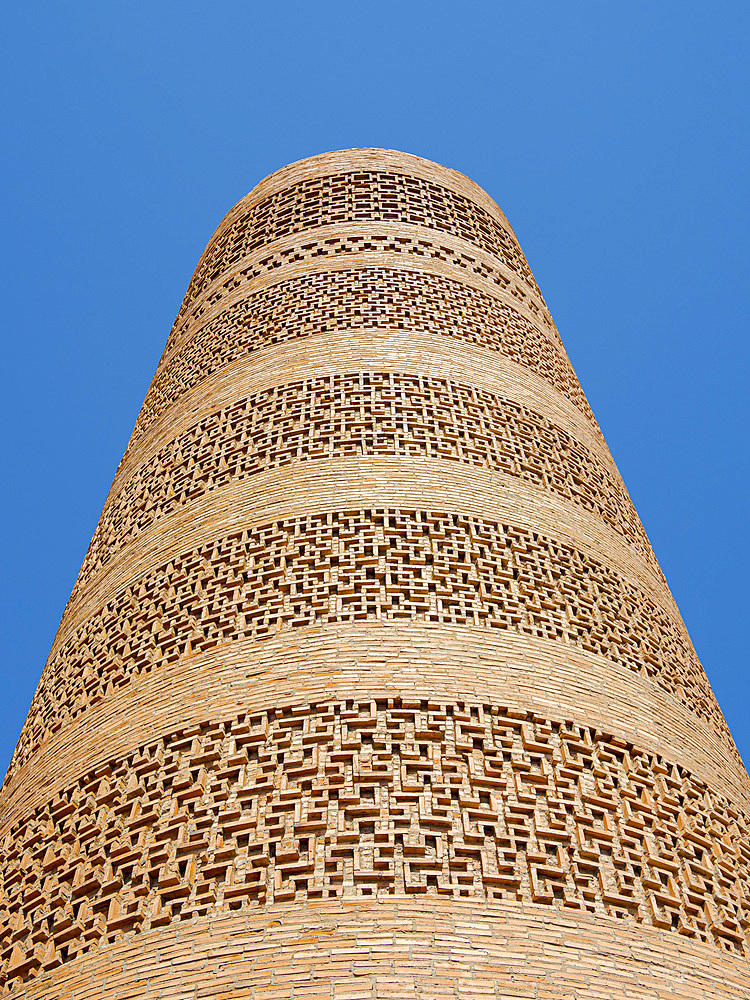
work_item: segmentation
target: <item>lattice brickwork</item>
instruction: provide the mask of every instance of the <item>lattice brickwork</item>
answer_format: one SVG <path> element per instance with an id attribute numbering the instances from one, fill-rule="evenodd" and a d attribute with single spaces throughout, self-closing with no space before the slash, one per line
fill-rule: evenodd
<path id="1" fill-rule="evenodd" d="M 303 380 L 256 392 L 209 416 L 164 447 L 139 470 L 107 504 L 86 557 L 74 593 L 87 584 L 91 576 L 139 532 L 205 492 L 293 462 L 345 456 L 414 456 L 456 460 L 513 475 L 571 500 L 595 513 L 633 544 L 649 562 L 655 563 L 652 551 L 622 482 L 590 451 L 552 421 L 523 406 L 471 386 L 437 378 L 368 372 Z"/>
<path id="2" fill-rule="evenodd" d="M 216 371 L 263 347 L 338 330 L 363 329 L 403 330 L 412 333 L 441 334 L 499 352 L 543 378 L 591 418 L 591 411 L 568 360 L 560 346 L 509 304 L 462 283 L 428 273 L 407 273 L 380 267 L 355 269 L 303 276 L 274 284 L 260 291 L 252 292 L 193 330 L 156 375 L 141 411 L 131 446 L 175 400 Z M 323 244 L 321 254 L 337 255 L 343 252 L 368 251 L 377 240 L 364 241 L 353 238 L 345 248 L 338 239 Z M 233 279 L 232 290 L 263 272 L 260 265 Z M 415 246 L 405 248 L 395 239 L 388 250 L 415 254 Z"/>
<path id="3" fill-rule="evenodd" d="M 454 514 L 423 511 L 359 510 L 285 519 L 212 541 L 146 574 L 119 594 L 74 632 L 47 664 L 11 767 L 22 762 L 40 739 L 132 677 L 179 657 L 239 638 L 264 639 L 281 629 L 369 619 L 400 620 L 516 630 L 525 634 L 556 639 L 602 655 L 642 672 L 722 730 L 726 728 L 684 629 L 644 593 L 589 556 L 527 530 Z"/>
<path id="4" fill-rule="evenodd" d="M 484 209 L 457 192 L 415 177 L 388 172 L 352 172 L 304 181 L 277 193 L 254 207 L 240 218 L 209 247 L 188 288 L 180 315 L 215 281 L 251 253 L 277 240 L 322 226 L 380 222 L 415 225 L 454 235 L 497 257 L 527 283 L 536 295 L 540 293 L 526 261 L 512 234 Z"/>
<path id="5" fill-rule="evenodd" d="M 746 954 L 750 917 L 750 823 L 687 771 L 629 744 L 584 727 L 522 716 L 493 705 L 387 702 L 317 704 L 204 725 L 166 736 L 86 775 L 11 830 L 4 840 L 2 935 L 11 979 L 63 964 L 130 931 L 144 931 L 215 911 L 294 900 L 411 894 L 532 901 L 636 920 Z"/>

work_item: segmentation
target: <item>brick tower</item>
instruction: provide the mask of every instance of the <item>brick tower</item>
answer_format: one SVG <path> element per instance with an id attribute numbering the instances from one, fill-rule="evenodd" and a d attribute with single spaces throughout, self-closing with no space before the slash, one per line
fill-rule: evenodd
<path id="1" fill-rule="evenodd" d="M 271 175 L 226 215 L 196 269 L 75 585 L 2 789 L 0 907 L 5 996 L 30 998 L 294 998 L 629 998 L 733 998 L 750 996 L 750 783 L 662 574 L 511 228 L 493 201 L 464 175 L 412 156 L 377 149 L 314 156 Z"/>

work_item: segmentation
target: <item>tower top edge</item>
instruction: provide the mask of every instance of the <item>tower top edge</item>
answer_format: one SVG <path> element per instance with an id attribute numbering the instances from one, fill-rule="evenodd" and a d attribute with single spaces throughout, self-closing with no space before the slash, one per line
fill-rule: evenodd
<path id="1" fill-rule="evenodd" d="M 266 176 L 232 207 L 218 227 L 216 235 L 240 215 L 279 191 L 304 181 L 344 172 L 389 170 L 446 186 L 472 200 L 497 217 L 502 224 L 512 232 L 512 228 L 505 215 L 491 196 L 477 183 L 459 171 L 423 157 L 397 150 L 372 147 L 363 147 L 329 151 L 295 161 L 276 170 Z"/>

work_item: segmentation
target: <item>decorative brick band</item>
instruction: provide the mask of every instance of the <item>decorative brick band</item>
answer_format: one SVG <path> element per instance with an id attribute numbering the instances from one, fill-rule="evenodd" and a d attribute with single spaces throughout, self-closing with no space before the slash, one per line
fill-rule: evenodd
<path id="1" fill-rule="evenodd" d="M 271 197 L 302 182 L 342 173 L 350 173 L 390 171 L 413 176 L 450 189 L 456 193 L 473 201 L 491 215 L 515 239 L 515 234 L 509 221 L 494 199 L 474 181 L 459 171 L 414 155 L 394 150 L 366 148 L 323 153 L 287 165 L 273 172 L 262 180 L 226 214 L 213 234 L 201 259 L 205 257 L 217 240 L 239 219 L 246 215 L 253 207 L 266 201 Z"/>
<path id="2" fill-rule="evenodd" d="M 385 456 L 446 459 L 499 471 L 569 499 L 597 515 L 654 563 L 652 550 L 621 480 L 572 436 L 539 413 L 463 382 L 391 372 L 361 371 L 353 374 L 312 377 L 253 393 L 212 414 L 172 440 L 138 470 L 105 507 L 81 569 L 72 600 L 98 570 L 145 529 L 212 490 L 294 463 L 349 456 Z"/>
<path id="3" fill-rule="evenodd" d="M 444 234 L 438 238 L 429 228 L 382 223 L 363 223 L 358 225 L 320 227 L 303 236 L 298 235 L 275 241 L 237 261 L 232 269 L 207 286 L 186 312 L 170 338 L 159 365 L 161 369 L 200 327 L 254 292 L 308 273 L 322 274 L 353 269 L 386 267 L 397 272 L 410 270 L 418 274 L 441 275 L 450 281 L 462 283 L 475 291 L 512 306 L 519 316 L 538 327 L 538 332 L 564 353 L 560 337 L 542 300 L 509 268 L 495 256 L 485 253 L 466 241 Z"/>
<path id="4" fill-rule="evenodd" d="M 378 619 L 472 625 L 555 639 L 604 656 L 650 678 L 728 735 L 726 725 L 682 625 L 655 603 L 649 595 L 588 554 L 531 530 L 464 514 L 420 510 L 374 509 L 308 514 L 245 527 L 181 554 L 139 576 L 56 646 L 42 676 L 11 766 L 23 762 L 40 729 L 54 731 L 115 685 L 194 651 L 203 651 L 235 638 L 266 638 L 281 630 L 316 624 Z M 395 496 L 393 476 L 388 489 Z"/>
<path id="5" fill-rule="evenodd" d="M 459 381 L 533 409 L 560 426 L 606 465 L 613 475 L 620 476 L 598 427 L 540 376 L 496 352 L 456 341 L 447 355 L 443 336 L 408 333 L 395 329 L 373 331 L 353 328 L 278 343 L 242 355 L 223 367 L 213 369 L 189 388 L 179 388 L 179 377 L 164 397 L 152 396 L 151 404 L 161 411 L 159 419 L 150 422 L 147 430 L 134 439 L 118 468 L 110 496 L 118 491 L 131 474 L 177 435 L 222 407 L 227 407 L 247 393 L 278 387 L 297 377 L 316 377 L 378 371 Z"/>
<path id="6" fill-rule="evenodd" d="M 472 287 L 454 274 L 447 276 L 434 270 L 434 253 L 427 253 L 430 269 L 414 269 L 415 247 L 406 247 L 395 237 L 365 239 L 359 234 L 347 251 L 350 267 L 343 271 L 339 232 L 333 240 L 322 240 L 314 247 L 290 248 L 296 262 L 300 256 L 316 261 L 316 273 L 306 271 L 255 289 L 256 278 L 270 268 L 265 260 L 249 266 L 233 277 L 218 306 L 210 311 L 211 296 L 201 301 L 208 315 L 196 316 L 190 336 L 184 338 L 159 367 L 134 430 L 134 442 L 171 402 L 211 373 L 242 356 L 272 344 L 354 327 L 366 330 L 391 329 L 420 333 L 439 334 L 497 351 L 539 374 L 591 418 L 590 410 L 561 344 L 540 331 L 539 323 L 521 313 L 513 300 Z M 358 249 L 373 259 L 370 266 L 352 256 Z M 336 268 L 323 270 L 319 262 L 329 254 Z M 409 268 L 405 267 L 397 252 L 408 255 Z M 382 256 L 385 251 L 394 259 L 392 268 Z"/>
<path id="7" fill-rule="evenodd" d="M 750 814 L 750 782 L 735 745 L 648 678 L 601 656 L 538 637 L 466 626 L 426 625 L 383 621 L 301 628 L 261 640 L 235 640 L 167 663 L 115 687 L 53 733 L 37 726 L 27 762 L 11 770 L 3 786 L 4 804 L 0 833 L 82 774 L 99 768 L 110 757 L 126 755 L 143 743 L 181 727 L 199 724 L 207 718 L 230 718 L 264 711 L 269 705 L 301 706 L 331 700 L 361 699 L 363 691 L 373 698 L 504 704 L 522 715 L 528 711 L 548 719 L 568 719 L 664 754 Z"/>
<path id="8" fill-rule="evenodd" d="M 275 193 L 264 201 L 250 207 L 209 246 L 193 276 L 183 302 L 181 314 L 215 281 L 251 253 L 292 235 L 327 226 L 345 227 L 350 224 L 395 223 L 408 228 L 416 226 L 455 236 L 498 258 L 540 296 L 539 290 L 515 238 L 491 213 L 461 194 L 437 183 L 391 171 L 348 172 L 302 181 Z"/>
<path id="9" fill-rule="evenodd" d="M 683 768 L 625 742 L 570 722 L 551 722 L 498 706 L 369 700 L 273 709 L 253 715 L 187 727 L 102 765 L 12 828 L 5 839 L 0 884 L 5 902 L 2 959 L 22 976 L 35 940 L 43 932 L 43 968 L 63 964 L 122 935 L 221 910 L 312 899 L 420 894 L 560 906 L 669 929 L 738 954 L 747 954 L 750 917 L 750 822 Z"/>
<path id="10" fill-rule="evenodd" d="M 458 514 L 506 522 L 513 519 L 517 527 L 535 531 L 569 547 L 580 549 L 596 561 L 612 566 L 623 579 L 645 591 L 679 628 L 685 630 L 664 579 L 616 532 L 577 504 L 514 477 L 464 464 L 438 459 L 376 457 L 320 459 L 313 463 L 295 463 L 213 490 L 179 507 L 172 514 L 138 534 L 138 548 L 115 555 L 84 587 L 75 589 L 53 644 L 53 653 L 69 636 L 71 630 L 108 602 L 126 584 L 165 563 L 181 557 L 188 548 L 265 523 L 300 516 L 391 507 L 431 510 L 435 507 Z"/>

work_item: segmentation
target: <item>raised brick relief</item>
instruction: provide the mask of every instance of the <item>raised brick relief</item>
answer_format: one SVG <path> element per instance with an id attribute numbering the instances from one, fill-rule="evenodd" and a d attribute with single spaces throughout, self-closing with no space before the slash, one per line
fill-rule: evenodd
<path id="1" fill-rule="evenodd" d="M 469 899 L 513 899 L 590 912 L 659 927 L 741 954 L 748 954 L 750 919 L 750 822 L 688 771 L 624 741 L 571 722 L 550 721 L 487 704 L 363 700 L 278 709 L 174 732 L 94 769 L 13 827 L 5 837 L 0 875 L 0 949 L 9 984 L 51 969 L 121 937 L 212 912 L 293 900 L 421 894 Z"/>
<path id="2" fill-rule="evenodd" d="M 443 512 L 375 509 L 312 515 L 284 519 L 217 539 L 143 575 L 74 631 L 47 663 L 11 765 L 11 771 L 27 758 L 39 741 L 137 674 L 196 651 L 203 651 L 234 639 L 265 639 L 282 629 L 361 620 L 397 620 L 515 630 L 526 635 L 555 639 L 614 660 L 648 677 L 727 735 L 726 725 L 682 624 L 664 611 L 649 596 L 592 557 L 531 531 L 478 518 Z"/>

